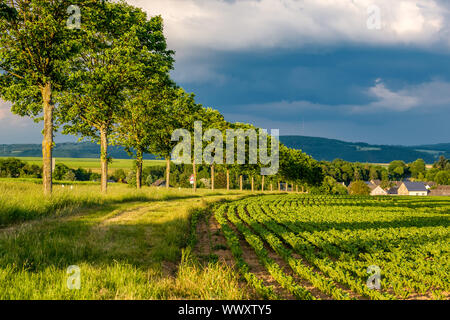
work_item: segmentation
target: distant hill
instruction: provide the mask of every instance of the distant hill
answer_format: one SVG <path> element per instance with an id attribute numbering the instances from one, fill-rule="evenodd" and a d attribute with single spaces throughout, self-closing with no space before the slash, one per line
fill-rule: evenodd
<path id="1" fill-rule="evenodd" d="M 419 158 L 424 159 L 426 163 L 433 163 L 438 159 L 441 154 L 450 159 L 450 143 L 445 143 L 432 145 L 406 146 L 372 145 L 365 143 L 355 143 L 325 138 L 302 136 L 283 136 L 279 138 L 282 143 L 291 148 L 300 149 L 317 160 L 324 160 L 331 161 L 337 158 L 352 162 L 386 163 L 396 160 L 402 160 L 406 162 L 412 162 Z M 98 158 L 100 153 L 100 149 L 99 145 L 88 142 L 83 142 L 79 143 L 57 143 L 54 152 L 54 157 L 65 158 Z M 41 145 L 37 144 L 14 144 L 10 145 L 0 145 L 0 157 L 39 157 L 42 155 L 41 150 Z M 117 159 L 128 159 L 130 158 L 123 148 L 118 146 L 112 146 L 108 148 L 110 156 Z M 146 155 L 144 159 L 156 159 L 151 155 Z"/>
<path id="2" fill-rule="evenodd" d="M 412 162 L 421 157 L 427 163 L 434 163 L 443 154 L 446 158 L 450 158 L 450 143 L 444 144 L 427 145 L 407 147 L 405 146 L 379 145 L 372 145 L 365 143 L 355 143 L 323 138 L 302 136 L 283 136 L 279 138 L 282 143 L 291 148 L 300 149 L 317 160 L 324 160 L 331 161 L 337 158 L 352 162 L 387 163 L 396 160 L 402 160 L 406 162 Z"/>

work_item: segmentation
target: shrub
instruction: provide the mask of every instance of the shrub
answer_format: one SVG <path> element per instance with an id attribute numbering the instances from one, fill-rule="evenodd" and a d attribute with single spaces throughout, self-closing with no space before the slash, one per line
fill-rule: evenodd
<path id="1" fill-rule="evenodd" d="M 136 171 L 135 170 L 131 170 L 127 175 L 126 180 L 129 186 L 136 187 L 137 185 L 136 175 Z"/>
<path id="2" fill-rule="evenodd" d="M 63 180 L 64 177 L 70 169 L 68 166 L 59 163 L 55 165 L 55 169 L 53 172 L 53 179 L 58 180 Z"/>
<path id="3" fill-rule="evenodd" d="M 117 169 L 111 177 L 112 180 L 116 182 L 125 182 L 127 177 L 127 176 L 124 170 L 122 169 Z"/>
<path id="4" fill-rule="evenodd" d="M 370 193 L 370 189 L 364 181 L 359 181 L 352 182 L 349 187 L 349 193 L 352 195 L 369 195 Z"/>
<path id="5" fill-rule="evenodd" d="M 67 181 L 76 181 L 76 176 L 73 170 L 69 170 L 63 177 L 62 180 Z"/>

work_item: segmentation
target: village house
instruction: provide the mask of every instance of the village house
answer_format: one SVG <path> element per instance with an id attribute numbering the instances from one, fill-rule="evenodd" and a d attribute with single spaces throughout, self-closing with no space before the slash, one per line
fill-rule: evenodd
<path id="1" fill-rule="evenodd" d="M 364 181 L 366 185 L 370 188 L 371 192 L 378 186 L 376 185 L 370 181 Z"/>
<path id="2" fill-rule="evenodd" d="M 427 196 L 428 194 L 428 190 L 424 184 L 425 183 L 419 182 L 403 181 L 401 185 L 398 189 L 398 195 L 422 196 Z"/>
<path id="3" fill-rule="evenodd" d="M 390 195 L 398 195 L 398 187 L 396 186 L 395 186 L 391 187 L 391 188 L 387 190 L 387 194 Z"/>
<path id="4" fill-rule="evenodd" d="M 388 192 L 379 185 L 371 191 L 370 195 L 374 196 L 387 195 L 388 195 Z"/>

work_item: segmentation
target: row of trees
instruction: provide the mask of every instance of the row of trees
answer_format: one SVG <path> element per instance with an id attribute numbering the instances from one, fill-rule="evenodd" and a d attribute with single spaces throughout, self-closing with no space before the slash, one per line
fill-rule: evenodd
<path id="1" fill-rule="evenodd" d="M 172 81 L 169 74 L 174 64 L 174 52 L 168 49 L 163 31 L 163 19 L 159 16 L 148 18 L 145 12 L 122 1 L 70 0 L 42 0 L 12 1 L 0 0 L 0 94 L 3 99 L 12 102 L 12 111 L 18 115 L 31 117 L 44 122 L 42 147 L 43 161 L 42 176 L 45 195 L 52 193 L 52 161 L 53 137 L 56 130 L 61 129 L 64 134 L 71 134 L 98 142 L 101 146 L 101 191 L 107 192 L 109 154 L 108 145 L 121 144 L 136 159 L 136 184 L 139 189 L 142 184 L 143 155 L 150 152 L 166 160 L 166 186 L 170 186 L 170 155 L 176 143 L 171 140 L 172 132 L 180 127 L 193 131 L 195 121 L 202 120 L 204 129 L 215 128 L 224 133 L 227 128 L 240 129 L 253 129 L 250 125 L 227 123 L 219 112 L 196 103 L 194 95 L 187 93 Z M 320 184 L 323 178 L 321 170 L 316 161 L 299 151 L 282 146 L 280 150 L 280 172 L 269 179 L 283 180 L 298 184 Z M 228 189 L 230 185 L 230 173 L 236 173 L 242 182 L 244 175 L 250 177 L 253 190 L 255 177 L 262 165 L 258 163 L 253 165 L 210 165 L 213 189 L 215 170 L 225 171 Z M 74 5 L 81 9 L 81 19 L 75 28 L 69 21 L 80 18 L 71 16 Z M 192 173 L 197 177 L 196 163 L 193 157 Z"/>
<path id="2" fill-rule="evenodd" d="M 392 161 L 387 167 L 364 163 L 353 163 L 338 159 L 331 161 L 333 162 L 321 161 L 320 163 L 325 175 L 333 177 L 337 182 L 344 182 L 347 186 L 353 181 L 357 181 L 361 180 L 366 181 L 374 180 L 391 181 L 399 181 L 408 178 L 424 181 L 434 181 L 439 184 L 446 184 L 446 178 L 450 169 L 450 161 L 441 155 L 439 160 L 433 164 L 433 168 L 427 170 L 425 161 L 422 158 L 408 164 L 403 161 L 399 160 Z"/>

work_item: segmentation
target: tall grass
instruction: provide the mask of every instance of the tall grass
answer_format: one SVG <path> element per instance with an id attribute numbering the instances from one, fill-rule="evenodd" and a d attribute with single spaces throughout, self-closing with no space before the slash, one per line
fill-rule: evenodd
<path id="1" fill-rule="evenodd" d="M 206 205 L 203 197 L 219 193 L 202 190 L 195 197 L 190 190 L 145 189 L 138 191 L 122 186 L 112 186 L 108 196 L 98 195 L 98 186 L 83 186 L 69 190 L 55 190 L 55 196 L 50 200 L 39 197 L 40 189 L 28 184 L 2 185 L 2 200 L 5 208 L 18 208 L 24 211 L 34 210 L 34 214 L 54 216 L 68 213 L 84 205 L 104 205 L 87 210 L 81 210 L 79 214 L 53 219 L 39 219 L 31 223 L 18 224 L 10 228 L 0 229 L 0 299 L 245 299 L 252 298 L 249 292 L 241 288 L 238 276 L 229 268 L 217 263 L 212 263 L 205 266 L 198 263 L 183 248 L 189 247 L 191 226 L 190 219 L 195 208 Z M 71 291 L 67 286 L 67 268 L 71 265 L 77 265 L 81 272 L 81 289 Z M 219 195 L 209 197 L 213 201 L 224 197 Z M 59 213 L 51 211 L 60 205 Z M 145 202 L 135 200 L 144 198 Z"/>
<path id="2" fill-rule="evenodd" d="M 44 197 L 42 191 L 42 186 L 28 182 L 20 182 L 0 181 L 0 228 L 13 224 L 44 217 L 56 217 L 71 214 L 82 209 L 121 203 L 139 201 L 150 201 L 180 199 L 192 197 L 208 196 L 224 194 L 220 192 L 212 192 L 205 190 L 201 190 L 195 194 L 190 189 L 171 189 L 167 190 L 163 188 L 146 187 L 139 191 L 126 185 L 112 184 L 109 188 L 108 195 L 102 195 L 99 191 L 99 185 L 70 185 L 72 186 L 55 185 L 53 196 L 49 198 Z"/>

